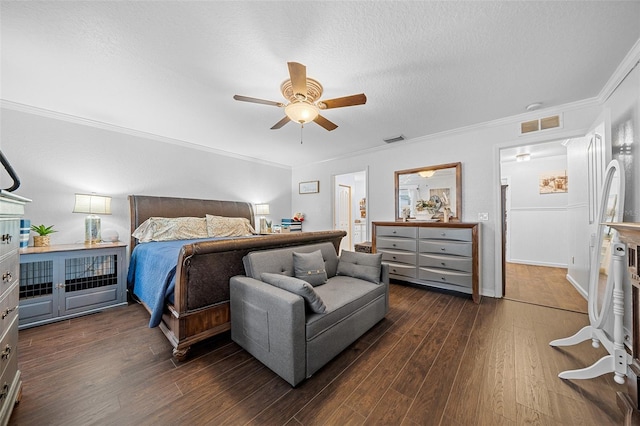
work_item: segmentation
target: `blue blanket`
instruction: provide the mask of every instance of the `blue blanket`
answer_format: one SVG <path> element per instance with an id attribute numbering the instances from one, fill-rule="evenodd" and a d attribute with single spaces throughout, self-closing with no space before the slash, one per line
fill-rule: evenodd
<path id="1" fill-rule="evenodd" d="M 173 303 L 178 255 L 182 246 L 195 242 L 216 239 L 220 238 L 210 238 L 206 239 L 180 240 L 137 244 L 132 253 L 128 272 L 127 285 L 129 290 L 152 311 L 149 327 L 157 327 L 161 322 L 165 301 Z"/>

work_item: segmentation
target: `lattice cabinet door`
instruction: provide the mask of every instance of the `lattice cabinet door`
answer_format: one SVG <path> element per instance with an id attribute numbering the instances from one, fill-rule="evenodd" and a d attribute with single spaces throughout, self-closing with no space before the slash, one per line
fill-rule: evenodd
<path id="1" fill-rule="evenodd" d="M 62 245 L 45 248 L 29 248 L 21 250 L 20 304 L 20 328 L 37 325 L 101 310 L 105 308 L 126 304 L 126 245 L 119 243 L 114 244 L 78 245 Z"/>

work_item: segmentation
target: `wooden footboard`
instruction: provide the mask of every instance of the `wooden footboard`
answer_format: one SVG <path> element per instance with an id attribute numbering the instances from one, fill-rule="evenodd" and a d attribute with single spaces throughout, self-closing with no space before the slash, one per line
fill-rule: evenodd
<path id="1" fill-rule="evenodd" d="M 160 328 L 174 348 L 173 354 L 179 360 L 184 359 L 193 344 L 221 333 L 230 329 L 229 280 L 234 275 L 244 275 L 243 257 L 251 251 L 294 246 L 327 241 L 333 243 L 338 253 L 341 239 L 347 234 L 343 231 L 319 231 L 317 232 L 296 232 L 235 239 L 197 242 L 183 246 L 177 260 L 176 281 L 174 293 L 174 304 L 167 304 L 164 310 Z M 129 195 L 131 214 L 131 233 L 149 217 L 182 217 L 186 216 L 203 217 L 208 214 L 232 217 L 246 217 L 255 225 L 252 204 L 240 202 Z M 132 253 L 136 240 L 132 239 L 130 248 Z"/>

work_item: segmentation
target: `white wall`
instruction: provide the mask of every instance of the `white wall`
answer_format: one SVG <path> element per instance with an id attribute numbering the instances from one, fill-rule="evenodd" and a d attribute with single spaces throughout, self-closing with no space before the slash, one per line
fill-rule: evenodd
<path id="1" fill-rule="evenodd" d="M 507 213 L 507 261 L 517 263 L 557 267 L 566 267 L 568 254 L 567 209 L 568 193 L 557 193 L 539 194 L 539 180 L 541 175 L 550 172 L 565 172 L 567 168 L 567 155 L 549 157 L 535 158 L 525 162 L 508 161 L 502 163 L 502 179 L 507 178 L 509 182 L 510 207 Z M 569 190 L 573 189 L 570 181 Z"/>
<path id="2" fill-rule="evenodd" d="M 72 214 L 75 192 L 102 194 L 112 196 L 112 215 L 102 217 L 102 229 L 116 229 L 122 241 L 129 242 L 129 208 L 127 196 L 133 194 L 261 202 L 270 203 L 271 218 L 291 217 L 291 169 L 176 145 L 147 138 L 2 107 L 0 148 L 17 173 L 23 184 L 15 193 L 33 200 L 26 208 L 25 218 L 31 219 L 32 224 L 54 225 L 59 232 L 52 234 L 52 244 L 78 243 L 84 241 L 84 214 Z M 2 188 L 8 187 L 11 181 L 4 173 L 0 175 Z"/>
<path id="3" fill-rule="evenodd" d="M 554 131 L 546 131 L 541 135 L 519 136 L 518 123 L 536 115 L 527 115 L 458 131 L 385 146 L 349 157 L 294 168 L 292 178 L 292 208 L 306 212 L 305 230 L 317 230 L 331 227 L 332 209 L 332 195 L 330 190 L 311 195 L 297 195 L 297 186 L 299 181 L 320 180 L 320 187 L 329 188 L 333 175 L 368 168 L 369 180 L 369 217 L 371 222 L 394 220 L 394 171 L 446 163 L 462 162 L 462 187 L 463 197 L 462 220 L 466 222 L 476 222 L 480 213 L 489 213 L 489 221 L 482 222 L 481 231 L 482 295 L 493 296 L 501 293 L 500 271 L 496 269 L 497 256 L 496 246 L 500 225 L 499 209 L 500 193 L 499 148 L 584 135 L 601 109 L 597 104 L 584 103 L 564 112 L 564 128 Z M 537 115 L 548 114 L 555 111 L 540 111 Z"/>

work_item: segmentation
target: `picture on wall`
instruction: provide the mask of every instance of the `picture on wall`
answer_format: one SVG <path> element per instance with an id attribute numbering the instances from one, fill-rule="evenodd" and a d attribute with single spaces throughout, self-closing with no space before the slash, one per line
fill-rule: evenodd
<path id="1" fill-rule="evenodd" d="M 541 173 L 539 183 L 539 194 L 564 193 L 568 192 L 568 180 L 566 170 L 562 171 L 550 172 L 545 172 Z"/>

